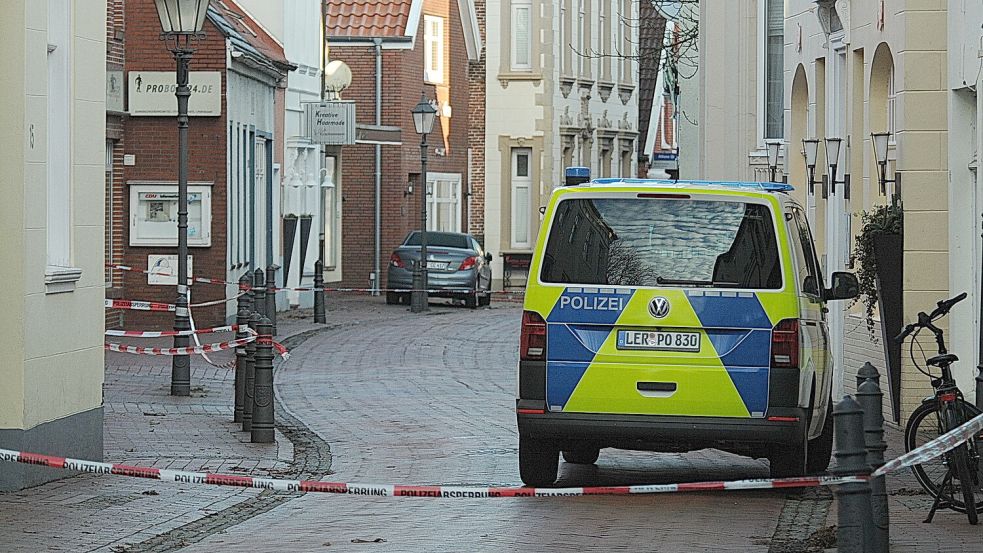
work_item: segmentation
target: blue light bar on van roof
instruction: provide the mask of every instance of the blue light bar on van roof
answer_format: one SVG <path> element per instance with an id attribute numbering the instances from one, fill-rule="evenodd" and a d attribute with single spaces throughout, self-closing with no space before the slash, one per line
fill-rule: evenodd
<path id="1" fill-rule="evenodd" d="M 591 181 L 592 184 L 615 184 L 665 186 L 716 186 L 729 188 L 758 190 L 768 192 L 788 192 L 794 190 L 793 186 L 784 183 L 762 182 L 716 181 L 678 180 L 643 179 L 602 178 Z"/>

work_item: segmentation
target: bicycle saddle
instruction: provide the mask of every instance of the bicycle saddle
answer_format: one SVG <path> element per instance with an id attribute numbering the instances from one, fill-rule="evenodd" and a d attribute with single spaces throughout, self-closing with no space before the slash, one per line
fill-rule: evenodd
<path id="1" fill-rule="evenodd" d="M 944 364 L 949 365 L 953 363 L 959 359 L 955 354 L 945 354 L 931 357 L 926 361 L 928 365 L 940 367 Z"/>

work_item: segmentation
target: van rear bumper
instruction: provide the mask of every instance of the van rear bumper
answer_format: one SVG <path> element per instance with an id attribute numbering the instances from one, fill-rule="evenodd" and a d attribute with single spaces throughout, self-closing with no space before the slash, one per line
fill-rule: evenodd
<path id="1" fill-rule="evenodd" d="M 530 414 L 522 404 L 524 412 L 516 414 L 520 434 L 555 443 L 563 449 L 565 444 L 591 444 L 596 446 L 659 451 L 684 451 L 712 447 L 737 452 L 751 451 L 765 453 L 776 446 L 801 444 L 807 430 L 806 410 L 801 408 L 771 408 L 768 413 L 769 417 L 781 417 L 785 420 L 768 420 L 764 418 L 741 418 L 573 413 L 554 413 Z"/>

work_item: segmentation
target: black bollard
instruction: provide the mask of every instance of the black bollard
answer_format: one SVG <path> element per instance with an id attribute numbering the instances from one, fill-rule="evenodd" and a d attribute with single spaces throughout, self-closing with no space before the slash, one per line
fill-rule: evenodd
<path id="1" fill-rule="evenodd" d="M 866 452 L 866 462 L 874 472 L 885 463 L 884 454 L 887 448 L 884 438 L 884 433 L 882 408 L 883 394 L 875 379 L 869 379 L 859 386 L 857 400 L 863 412 L 864 440 Z M 872 553 L 888 553 L 890 540 L 889 531 L 889 514 L 885 475 L 870 479 L 872 523 L 869 528 L 872 532 L 869 543 L 873 545 Z"/>
<path id="2" fill-rule="evenodd" d="M 251 443 L 271 443 L 275 440 L 274 433 L 273 378 L 273 351 L 272 326 L 268 318 L 262 317 L 258 325 L 256 345 L 251 436 Z"/>
<path id="3" fill-rule="evenodd" d="M 272 335 L 277 335 L 276 322 L 276 300 L 277 296 L 276 277 L 276 273 L 280 266 L 273 264 L 266 268 L 267 304 L 265 316 L 270 320 L 272 329 Z"/>
<path id="4" fill-rule="evenodd" d="M 977 375 L 975 378 L 975 404 L 977 408 L 983 410 L 983 362 L 977 366 Z"/>
<path id="5" fill-rule="evenodd" d="M 879 381 L 880 375 L 876 368 L 869 362 L 867 362 L 859 369 L 856 377 L 857 389 L 867 380 L 874 380 L 879 386 Z"/>
<path id="6" fill-rule="evenodd" d="M 234 395 L 234 422 L 242 423 L 243 419 L 245 396 L 245 363 L 246 353 L 245 346 L 241 346 L 236 348 Z M 237 314 L 236 323 L 239 328 L 236 334 L 236 339 L 242 339 L 250 336 L 246 328 L 248 324 L 250 312 L 246 305 L 247 295 L 242 295 L 239 300 L 239 310 Z"/>
<path id="7" fill-rule="evenodd" d="M 256 340 L 253 340 L 246 345 L 246 356 L 244 386 L 244 409 L 242 423 L 242 430 L 248 432 L 252 430 L 252 413 L 254 402 L 255 355 L 257 351 Z M 256 330 L 261 319 L 259 313 L 253 312 L 251 315 L 249 324 L 251 329 Z"/>
<path id="8" fill-rule="evenodd" d="M 314 283 L 314 302 L 313 306 L 314 312 L 314 323 L 326 323 L 324 287 L 323 270 L 323 263 L 320 259 L 315 262 Z"/>
<path id="9" fill-rule="evenodd" d="M 266 298 L 266 290 L 264 280 L 264 273 L 262 269 L 257 269 L 253 274 L 254 311 L 262 316 L 266 316 L 267 303 Z"/>
<path id="10" fill-rule="evenodd" d="M 870 475 L 870 468 L 866 461 L 866 451 L 864 447 L 863 413 L 856 401 L 851 396 L 847 396 L 834 407 L 835 454 L 836 465 L 832 471 L 835 476 Z M 839 553 L 864 553 L 871 550 L 865 546 L 865 538 L 868 534 L 866 527 L 871 524 L 871 494 L 869 482 L 859 482 L 839 485 L 835 491 L 838 506 L 837 549 Z"/>

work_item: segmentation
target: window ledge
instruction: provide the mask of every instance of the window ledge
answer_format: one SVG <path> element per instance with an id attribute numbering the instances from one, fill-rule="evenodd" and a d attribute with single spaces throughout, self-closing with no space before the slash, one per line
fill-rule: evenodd
<path id="1" fill-rule="evenodd" d="M 530 81 L 538 84 L 543 79 L 542 74 L 543 73 L 530 71 L 500 71 L 497 77 L 503 88 L 507 88 L 510 81 Z"/>
<path id="2" fill-rule="evenodd" d="M 45 277 L 46 294 L 71 292 L 75 290 L 77 282 L 81 279 L 82 271 L 80 268 L 71 267 L 53 266 L 46 266 Z"/>

